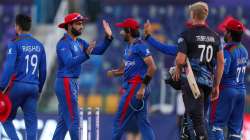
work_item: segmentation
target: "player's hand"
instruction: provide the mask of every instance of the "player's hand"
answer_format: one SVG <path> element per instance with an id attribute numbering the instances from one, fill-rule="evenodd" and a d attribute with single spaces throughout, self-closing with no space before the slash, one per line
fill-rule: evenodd
<path id="1" fill-rule="evenodd" d="M 213 87 L 211 95 L 211 101 L 214 101 L 218 99 L 219 97 L 219 86 L 214 86 L 216 87 Z"/>
<path id="2" fill-rule="evenodd" d="M 87 47 L 86 52 L 89 56 L 91 54 L 96 45 L 96 41 L 91 41 L 89 44 L 88 49 Z"/>
<path id="3" fill-rule="evenodd" d="M 112 77 L 114 77 L 114 71 L 113 70 L 109 70 L 108 72 L 107 70 L 107 76 L 111 78 Z"/>
<path id="4" fill-rule="evenodd" d="M 176 67 L 173 73 L 172 78 L 174 81 L 179 81 L 181 72 L 180 68 L 178 68 Z"/>
<path id="5" fill-rule="evenodd" d="M 147 21 L 144 25 L 144 35 L 145 37 L 152 34 L 152 28 L 151 24 L 149 20 L 147 20 Z"/>
<path id="6" fill-rule="evenodd" d="M 136 97 L 138 100 L 142 100 L 144 96 L 145 90 L 145 86 L 146 85 L 142 84 L 136 95 Z"/>
<path id="7" fill-rule="evenodd" d="M 104 20 L 102 21 L 103 25 L 103 26 L 105 33 L 108 37 L 109 38 L 111 38 L 112 34 L 112 31 L 109 25 L 109 23 Z"/>

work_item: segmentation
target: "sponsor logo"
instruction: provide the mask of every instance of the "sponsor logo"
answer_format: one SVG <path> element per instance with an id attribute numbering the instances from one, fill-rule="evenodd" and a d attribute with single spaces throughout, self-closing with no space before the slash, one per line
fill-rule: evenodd
<path id="1" fill-rule="evenodd" d="M 135 65 L 135 61 L 125 61 L 125 65 L 126 67 L 130 67 Z"/>
<path id="2" fill-rule="evenodd" d="M 181 37 L 180 37 L 177 42 L 179 43 L 177 44 L 179 44 L 185 40 Z"/>

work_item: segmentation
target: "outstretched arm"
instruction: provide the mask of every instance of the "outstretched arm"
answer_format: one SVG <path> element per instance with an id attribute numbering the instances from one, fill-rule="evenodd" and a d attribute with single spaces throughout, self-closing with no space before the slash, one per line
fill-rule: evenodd
<path id="1" fill-rule="evenodd" d="M 164 44 L 157 40 L 151 36 L 152 34 L 152 27 L 150 22 L 149 21 L 148 19 L 147 21 L 144 25 L 144 34 L 146 42 L 148 43 L 155 48 L 161 52 L 167 55 L 169 55 L 176 56 L 177 54 L 177 46 L 173 45 Z"/>
<path id="2" fill-rule="evenodd" d="M 66 67 L 69 68 L 74 67 L 72 66 L 78 65 L 82 63 L 88 59 L 89 59 L 89 55 L 87 53 L 89 52 L 84 51 L 84 52 L 77 56 L 72 56 L 72 54 L 68 46 L 66 45 L 69 45 L 65 42 L 59 42 L 58 46 L 57 47 L 57 53 L 59 57 L 63 62 Z"/>
<path id="3" fill-rule="evenodd" d="M 95 47 L 94 48 L 91 54 L 98 55 L 102 55 L 107 49 L 110 45 L 113 39 L 112 35 L 112 31 L 108 23 L 108 21 L 107 23 L 104 19 L 102 22 L 103 22 L 103 26 L 105 33 L 105 38 L 103 42 L 101 43 L 103 44 L 98 45 Z"/>
<path id="4" fill-rule="evenodd" d="M 163 53 L 167 55 L 176 56 L 177 54 L 177 46 L 173 45 L 164 44 L 154 38 L 150 35 L 148 35 L 145 39 L 147 43 L 148 43 L 156 49 Z"/>

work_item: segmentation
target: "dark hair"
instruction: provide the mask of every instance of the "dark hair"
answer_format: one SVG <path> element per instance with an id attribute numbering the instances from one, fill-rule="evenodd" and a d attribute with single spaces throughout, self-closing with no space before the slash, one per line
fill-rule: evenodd
<path id="1" fill-rule="evenodd" d="M 134 38 L 136 38 L 140 37 L 140 33 L 139 30 L 135 30 L 130 28 L 124 28 L 124 31 L 127 33 L 131 33 L 131 36 Z"/>
<path id="2" fill-rule="evenodd" d="M 64 24 L 64 28 L 67 32 L 68 30 L 68 24 L 66 24 L 65 26 Z"/>
<path id="3" fill-rule="evenodd" d="M 31 27 L 31 23 L 32 21 L 31 17 L 23 14 L 18 14 L 16 17 L 16 25 L 17 25 L 24 31 L 29 31 Z"/>
<path id="4" fill-rule="evenodd" d="M 243 32 L 244 31 L 240 31 L 228 30 L 228 33 L 229 31 L 232 38 L 232 41 L 236 42 L 240 42 L 242 38 Z"/>
<path id="5" fill-rule="evenodd" d="M 73 25 L 74 22 L 71 22 L 69 23 L 65 25 L 64 24 L 64 28 L 67 32 L 68 30 L 69 24 L 72 25 Z"/>

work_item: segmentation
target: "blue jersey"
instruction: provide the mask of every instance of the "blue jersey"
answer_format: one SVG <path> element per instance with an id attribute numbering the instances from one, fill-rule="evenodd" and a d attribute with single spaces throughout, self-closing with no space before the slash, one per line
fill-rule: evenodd
<path id="1" fill-rule="evenodd" d="M 244 89 L 246 88 L 245 83 L 245 78 L 244 80 L 248 59 L 248 53 L 245 47 L 240 43 L 227 43 L 225 46 L 224 50 L 225 64 L 224 71 L 221 83 L 222 86 L 227 86 L 241 88 L 239 89 Z"/>
<path id="2" fill-rule="evenodd" d="M 57 50 L 58 66 L 57 77 L 63 77 L 78 78 L 80 74 L 81 70 L 81 64 L 89 58 L 88 53 L 87 55 L 86 50 L 89 46 L 89 44 L 85 41 L 79 38 L 78 38 L 75 40 L 74 40 L 67 34 L 65 34 L 59 42 L 58 42 L 56 50 Z M 111 39 L 105 38 L 104 42 L 100 45 L 96 46 L 93 50 L 91 54 L 99 55 L 103 54 L 110 44 L 112 40 L 112 37 Z"/>
<path id="3" fill-rule="evenodd" d="M 147 43 L 148 43 L 161 52 L 167 55 L 176 56 L 177 54 L 177 47 L 176 45 L 172 45 L 164 44 L 158 41 L 152 37 L 150 36 L 149 35 L 146 39 Z"/>
<path id="4" fill-rule="evenodd" d="M 144 58 L 151 55 L 150 51 L 146 45 L 145 43 L 140 40 L 136 40 L 133 44 L 127 45 L 124 53 L 124 57 L 123 57 L 125 65 L 124 76 L 124 81 L 128 81 L 129 80 L 135 76 L 139 76 L 143 79 L 147 71 L 147 67 L 148 68 L 145 62 L 144 63 Z"/>
<path id="5" fill-rule="evenodd" d="M 10 80 L 11 76 L 15 75 L 15 81 L 24 82 L 26 83 L 37 84 L 39 85 L 39 91 L 41 91 L 45 81 L 46 77 L 46 57 L 43 45 L 29 34 L 21 34 L 18 36 L 12 41 L 8 44 L 8 47 L 6 59 L 4 66 L 0 83 L 0 87 L 2 91 L 4 89 L 7 87 L 8 83 Z"/>

